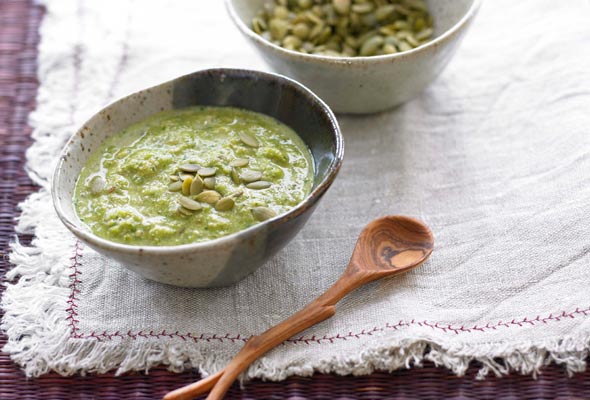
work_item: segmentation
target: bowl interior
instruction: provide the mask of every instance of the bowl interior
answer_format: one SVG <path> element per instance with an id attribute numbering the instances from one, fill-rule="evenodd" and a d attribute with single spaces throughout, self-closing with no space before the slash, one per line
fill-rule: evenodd
<path id="1" fill-rule="evenodd" d="M 71 201 L 76 181 L 80 171 L 93 151 L 97 149 L 104 140 L 130 125 L 161 111 L 197 105 L 230 106 L 256 111 L 273 117 L 288 125 L 296 131 L 312 151 L 315 169 L 313 193 L 322 192 L 326 189 L 339 167 L 343 151 L 340 133 L 334 116 L 327 106 L 307 89 L 291 80 L 277 75 L 253 71 L 225 69 L 201 71 L 181 77 L 161 85 L 140 91 L 115 102 L 92 117 L 67 143 L 56 170 L 53 185 L 54 202 L 65 223 L 71 228 L 86 230 L 79 221 Z"/>
<path id="2" fill-rule="evenodd" d="M 438 37 L 450 29 L 461 20 L 468 11 L 476 0 L 425 0 L 434 19 L 434 37 Z M 228 4 L 235 12 L 237 16 L 245 26 L 249 30 L 254 34 L 251 30 L 251 20 L 262 7 L 264 3 L 272 2 L 274 0 L 227 0 Z"/>
<path id="3" fill-rule="evenodd" d="M 335 118 L 327 106 L 312 93 L 290 79 L 280 78 L 264 73 L 235 70 L 228 74 L 220 74 L 214 69 L 201 74 L 184 76 L 176 80 L 173 85 L 173 108 L 182 108 L 194 105 L 231 106 L 251 110 L 271 116 L 291 127 L 307 144 L 313 155 L 315 171 L 314 188 L 318 186 L 327 175 L 331 166 L 335 164 L 339 147 L 337 133 L 338 129 Z"/>

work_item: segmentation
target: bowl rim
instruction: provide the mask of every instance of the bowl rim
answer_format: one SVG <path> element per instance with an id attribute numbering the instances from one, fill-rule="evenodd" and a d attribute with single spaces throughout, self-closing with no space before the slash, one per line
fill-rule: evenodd
<path id="1" fill-rule="evenodd" d="M 294 60 L 299 59 L 304 59 L 311 62 L 326 63 L 337 65 L 365 64 L 370 63 L 388 62 L 392 60 L 399 59 L 433 48 L 445 41 L 466 25 L 466 23 L 474 17 L 481 5 L 482 0 L 473 0 L 468 10 L 454 25 L 432 40 L 424 44 L 410 50 L 392 54 L 373 56 L 343 57 L 338 57 L 312 54 L 308 54 L 286 49 L 267 40 L 249 28 L 243 20 L 238 16 L 233 4 L 233 0 L 225 0 L 226 9 L 234 23 L 242 33 L 254 41 L 274 51 L 290 58 Z"/>
<path id="2" fill-rule="evenodd" d="M 139 93 L 172 84 L 176 81 L 186 78 L 202 75 L 216 74 L 220 75 L 233 74 L 241 78 L 248 77 L 262 77 L 263 79 L 279 81 L 290 86 L 312 103 L 322 112 L 329 122 L 334 145 L 333 158 L 325 176 L 315 188 L 297 205 L 285 213 L 253 225 L 245 229 L 218 238 L 200 242 L 175 245 L 160 246 L 152 245 L 133 245 L 116 242 L 97 236 L 88 229 L 83 229 L 78 222 L 72 220 L 65 215 L 60 201 L 57 184 L 62 173 L 65 157 L 82 128 L 75 131 L 63 147 L 53 174 L 51 186 L 51 191 L 54 207 L 59 218 L 66 227 L 79 238 L 100 248 L 115 252 L 151 254 L 168 254 L 182 252 L 190 252 L 229 244 L 237 239 L 244 239 L 250 236 L 253 232 L 264 229 L 271 225 L 279 225 L 299 216 L 309 210 L 323 195 L 335 180 L 343 161 L 344 151 L 344 140 L 335 115 L 326 103 L 318 96 L 308 88 L 295 80 L 280 74 L 253 70 L 234 68 L 214 68 L 200 70 L 185 74 L 156 85 L 145 88 L 114 100 L 96 112 L 81 125 L 83 127 L 105 110 Z"/>

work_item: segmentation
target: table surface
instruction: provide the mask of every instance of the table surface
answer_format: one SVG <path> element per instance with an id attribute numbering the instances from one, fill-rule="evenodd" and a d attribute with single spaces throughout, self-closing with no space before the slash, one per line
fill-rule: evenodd
<path id="1" fill-rule="evenodd" d="M 471 367 L 466 377 L 458 378 L 445 369 L 426 363 L 424 367 L 390 373 L 383 372 L 361 377 L 324 375 L 318 374 L 311 378 L 293 377 L 281 382 L 250 381 L 242 390 L 236 383 L 226 398 L 237 399 L 386 399 L 493 398 L 548 398 L 575 399 L 590 398 L 590 370 L 568 378 L 563 368 L 553 365 L 546 367 L 536 380 L 529 376 L 512 375 L 501 378 L 491 377 L 482 382 L 474 380 L 477 364 Z M 14 239 L 14 220 L 18 213 L 17 204 L 36 189 L 24 171 L 24 153 L 31 141 L 27 118 L 30 111 L 34 109 L 37 86 L 36 71 L 36 48 L 39 38 L 37 29 L 43 17 L 43 8 L 33 4 L 32 0 L 0 0 L 0 246 L 3 256 L 0 260 L 0 272 L 4 273 L 10 266 L 6 256 L 9 242 Z M 33 380 L 27 380 L 17 366 L 12 363 L 8 355 L 2 352 L 0 356 L 0 400 L 17 399 L 62 399 L 66 398 L 85 399 L 117 399 L 122 398 L 145 399 L 159 398 L 168 391 L 198 379 L 198 374 L 191 372 L 174 374 L 160 368 L 150 371 L 149 375 L 138 373 L 118 377 L 111 375 L 62 377 L 56 374 L 49 374 Z M 27 244 L 32 238 L 21 235 L 18 239 Z M 0 334 L 0 348 L 6 341 L 5 336 Z"/>

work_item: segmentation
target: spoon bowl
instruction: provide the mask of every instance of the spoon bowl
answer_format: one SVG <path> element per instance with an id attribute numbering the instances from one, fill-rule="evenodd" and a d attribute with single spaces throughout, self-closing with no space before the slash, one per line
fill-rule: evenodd
<path id="1" fill-rule="evenodd" d="M 370 222 L 362 232 L 355 247 L 351 260 L 351 265 L 367 271 L 384 272 L 389 275 L 395 272 L 404 272 L 409 268 L 416 267 L 429 256 L 432 251 L 434 239 L 431 231 L 422 223 L 412 218 L 401 216 L 387 216 Z M 421 262 L 416 264 L 417 260 Z"/>
<path id="2" fill-rule="evenodd" d="M 402 216 L 386 216 L 369 223 L 361 233 L 358 239 L 349 264 L 341 276 L 328 290 L 307 306 L 284 321 L 266 331 L 260 335 L 251 337 L 240 351 L 224 369 L 200 381 L 168 393 L 163 399 L 168 400 L 176 400 L 189 399 L 211 390 L 207 400 L 221 399 L 236 378 L 257 358 L 294 335 L 334 315 L 336 303 L 353 290 L 369 282 L 399 274 L 421 265 L 430 255 L 433 249 L 434 239 L 432 232 L 425 224 L 413 218 Z"/>

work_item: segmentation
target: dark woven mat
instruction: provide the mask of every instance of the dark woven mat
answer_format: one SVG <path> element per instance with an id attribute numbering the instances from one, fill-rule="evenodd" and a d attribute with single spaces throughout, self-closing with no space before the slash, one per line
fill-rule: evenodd
<path id="1" fill-rule="evenodd" d="M 479 383 L 473 379 L 477 366 L 472 367 L 467 377 L 457 378 L 444 369 L 428 364 L 423 368 L 400 371 L 391 374 L 379 373 L 364 377 L 340 377 L 328 375 L 317 375 L 312 378 L 293 378 L 277 383 L 256 381 L 248 383 L 242 391 L 235 384 L 228 395 L 228 399 L 419 399 L 551 399 L 590 399 L 590 371 L 568 379 L 562 368 L 555 366 L 547 367 L 537 381 L 527 376 L 514 375 L 502 378 L 491 378 Z M 0 0 L 0 251 L 5 255 L 8 243 L 14 235 L 14 217 L 18 215 L 17 204 L 36 189 L 24 172 L 24 153 L 30 142 L 30 129 L 27 125 L 27 115 L 34 108 L 37 84 L 36 75 L 36 46 L 39 39 L 37 29 L 43 16 L 43 9 L 28 0 Z M 157 399 L 168 391 L 197 379 L 197 375 L 192 373 L 172 374 L 160 368 L 151 371 L 149 375 L 133 374 L 117 377 L 111 374 L 82 377 L 62 377 L 55 374 L 49 374 L 35 380 L 27 380 L 4 352 L 0 356 L 0 400 L 25 399 Z M 2 256 L 0 266 L 2 275 L 10 266 Z M 6 342 L 5 336 L 0 336 L 0 347 Z M 25 243 L 31 240 L 27 237 L 20 237 Z"/>

